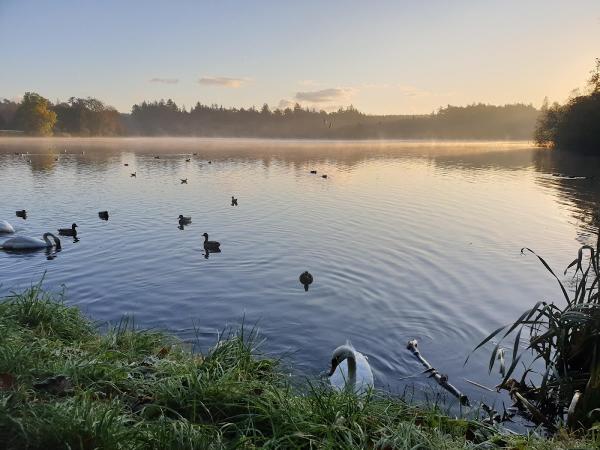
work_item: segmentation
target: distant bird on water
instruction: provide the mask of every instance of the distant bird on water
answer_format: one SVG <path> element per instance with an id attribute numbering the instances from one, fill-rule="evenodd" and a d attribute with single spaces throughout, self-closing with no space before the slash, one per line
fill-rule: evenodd
<path id="1" fill-rule="evenodd" d="M 185 179 L 179 179 L 181 180 L 181 184 L 187 184 L 187 178 Z"/>
<path id="2" fill-rule="evenodd" d="M 108 211 L 100 211 L 98 214 L 99 218 L 106 221 L 109 219 L 109 215 Z"/>
<path id="3" fill-rule="evenodd" d="M 326 174 L 322 175 L 323 180 L 324 179 L 327 179 L 329 177 L 327 176 L 329 175 Z"/>
<path id="4" fill-rule="evenodd" d="M 236 199 L 233 195 L 231 198 L 231 206 L 238 206 L 238 199 Z"/>
<path id="5" fill-rule="evenodd" d="M 59 235 L 77 237 L 77 232 L 76 228 L 78 227 L 76 223 L 73 223 L 71 227 L 72 228 L 62 228 L 58 229 L 58 231 Z"/>
<path id="6" fill-rule="evenodd" d="M 308 291 L 309 287 L 309 285 L 313 283 L 313 276 L 307 270 L 300 275 L 299 280 L 304 286 L 305 291 Z"/>
<path id="7" fill-rule="evenodd" d="M 128 163 L 124 163 L 124 166 L 129 166 L 129 164 Z"/>
<path id="8" fill-rule="evenodd" d="M 191 160 L 192 159 L 188 158 L 184 161 L 189 162 L 191 162 Z"/>
<path id="9" fill-rule="evenodd" d="M 209 159 L 208 164 L 212 164 L 212 160 L 211 162 Z"/>
<path id="10" fill-rule="evenodd" d="M 180 225 L 187 225 L 191 223 L 191 216 L 187 216 L 179 215 L 178 219 Z"/>
<path id="11" fill-rule="evenodd" d="M 20 211 L 16 211 L 16 216 L 21 218 L 25 219 L 27 218 L 27 214 L 26 210 L 18 210 Z"/>
<path id="12" fill-rule="evenodd" d="M 315 170 L 311 170 L 310 173 L 313 174 L 317 174 L 317 171 Z"/>
<path id="13" fill-rule="evenodd" d="M 132 173 L 129 175 L 132 177 L 136 177 L 136 172 Z"/>
<path id="14" fill-rule="evenodd" d="M 154 156 L 154 159 L 160 159 L 160 156 Z"/>
<path id="15" fill-rule="evenodd" d="M 204 247 L 206 251 L 213 252 L 220 252 L 220 242 L 216 241 L 209 241 L 208 239 L 208 235 L 207 233 L 203 233 L 204 239 L 205 237 L 204 243 Z"/>

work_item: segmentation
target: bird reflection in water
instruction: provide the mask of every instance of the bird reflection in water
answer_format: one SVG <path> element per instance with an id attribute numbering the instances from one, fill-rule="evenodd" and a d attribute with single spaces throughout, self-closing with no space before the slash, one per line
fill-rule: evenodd
<path id="1" fill-rule="evenodd" d="M 45 250 L 46 258 L 47 260 L 51 260 L 55 259 L 59 251 L 60 253 L 61 249 L 62 248 L 58 248 L 50 247 L 46 249 Z"/>

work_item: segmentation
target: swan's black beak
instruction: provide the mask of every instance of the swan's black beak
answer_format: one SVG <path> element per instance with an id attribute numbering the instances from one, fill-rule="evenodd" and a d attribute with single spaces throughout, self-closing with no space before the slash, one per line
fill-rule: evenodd
<path id="1" fill-rule="evenodd" d="M 326 376 L 331 377 L 334 373 L 336 369 L 339 364 L 339 362 L 334 357 L 331 362 L 331 367 L 329 372 Z"/>

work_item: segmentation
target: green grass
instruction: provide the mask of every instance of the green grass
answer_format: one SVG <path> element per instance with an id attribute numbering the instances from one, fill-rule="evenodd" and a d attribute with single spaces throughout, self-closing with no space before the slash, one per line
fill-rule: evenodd
<path id="1" fill-rule="evenodd" d="M 354 448 L 380 449 L 531 448 L 598 448 L 600 440 L 592 431 L 581 437 L 559 433 L 551 440 L 530 436 L 510 435 L 476 421 L 450 417 L 437 410 L 411 405 L 401 399 L 376 391 L 360 398 L 348 393 L 334 392 L 318 380 L 292 387 L 284 371 L 276 361 L 260 355 L 254 346 L 256 335 L 241 331 L 221 341 L 205 354 L 192 354 L 175 339 L 157 332 L 138 330 L 127 319 L 102 334 L 75 308 L 64 304 L 61 297 L 48 294 L 39 285 L 5 299 L 0 304 L 0 447 L 8 449 L 195 449 L 307 448 L 347 449 Z M 38 382 L 61 375 L 67 378 L 67 384 L 50 384 L 49 390 Z"/>

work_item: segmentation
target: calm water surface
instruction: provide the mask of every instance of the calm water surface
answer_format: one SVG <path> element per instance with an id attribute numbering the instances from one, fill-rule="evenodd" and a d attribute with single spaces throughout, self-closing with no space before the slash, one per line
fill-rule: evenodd
<path id="1" fill-rule="evenodd" d="M 379 387 L 399 392 L 409 385 L 435 390 L 428 380 L 419 377 L 400 380 L 421 370 L 405 347 L 408 338 L 418 338 L 423 354 L 464 392 L 489 401 L 491 395 L 464 382 L 464 377 L 492 386 L 498 381 L 498 374 L 487 375 L 489 351 L 483 351 L 463 366 L 464 359 L 486 333 L 514 319 L 537 299 L 561 301 L 560 290 L 534 257 L 520 255 L 520 248 L 527 245 L 545 257 L 551 265 L 560 271 L 572 260 L 579 245 L 590 241 L 589 212 L 598 206 L 599 180 L 580 180 L 551 176 L 556 172 L 572 175 L 589 175 L 600 162 L 593 159 L 576 159 L 520 143 L 467 144 L 387 142 L 299 142 L 183 139 L 49 140 L 0 140 L 0 218 L 12 222 L 20 235 L 37 236 L 75 222 L 79 225 L 79 243 L 63 237 L 63 250 L 50 260 L 43 251 L 24 255 L 0 252 L 0 296 L 27 286 L 45 276 L 45 286 L 58 289 L 66 285 L 67 299 L 98 321 L 116 321 L 125 314 L 134 315 L 137 325 L 167 330 L 187 340 L 197 339 L 201 351 L 207 349 L 226 326 L 257 323 L 267 353 L 285 353 L 294 373 L 315 377 L 328 366 L 332 349 L 348 340 L 369 358 Z M 222 253 L 204 256 L 201 235 L 205 232 L 222 243 Z M 298 275 L 308 269 L 316 279 L 307 293 L 298 282 Z M 179 230 L 177 215 L 192 215 L 193 224 Z M 27 221 L 14 217 L 17 208 L 29 211 Z M 108 209 L 111 219 L 102 222 L 96 213 Z M 239 198 L 239 207 L 229 206 L 232 194 Z"/>

